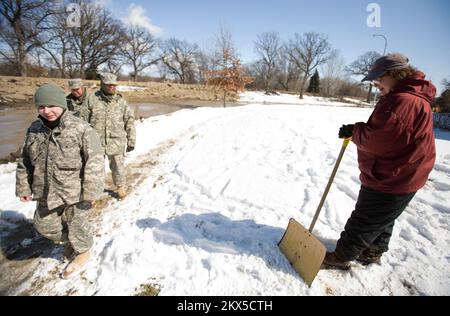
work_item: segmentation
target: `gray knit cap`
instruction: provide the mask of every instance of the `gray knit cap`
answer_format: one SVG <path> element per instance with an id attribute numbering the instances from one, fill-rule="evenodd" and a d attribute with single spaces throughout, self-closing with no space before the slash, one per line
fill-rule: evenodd
<path id="1" fill-rule="evenodd" d="M 55 106 L 60 107 L 67 110 L 67 103 L 65 94 L 64 90 L 57 86 L 53 84 L 47 84 L 37 89 L 36 94 L 35 92 L 34 100 L 36 108 L 40 106 Z"/>

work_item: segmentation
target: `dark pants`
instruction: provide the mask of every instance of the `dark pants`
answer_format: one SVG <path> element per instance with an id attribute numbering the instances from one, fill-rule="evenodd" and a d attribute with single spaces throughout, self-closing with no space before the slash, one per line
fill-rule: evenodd
<path id="1" fill-rule="evenodd" d="M 341 260 L 348 261 L 352 261 L 359 257 L 362 252 L 367 251 L 380 255 L 388 251 L 391 237 L 396 219 L 401 215 L 415 195 L 416 193 L 401 195 L 388 194 L 379 192 L 363 187 L 361 188 L 355 209 L 347 223 L 335 250 L 336 254 Z"/>

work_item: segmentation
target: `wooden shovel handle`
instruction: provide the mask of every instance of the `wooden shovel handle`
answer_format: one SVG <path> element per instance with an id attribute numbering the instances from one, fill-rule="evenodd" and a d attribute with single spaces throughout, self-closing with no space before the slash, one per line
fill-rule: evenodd
<path id="1" fill-rule="evenodd" d="M 311 234 L 316 224 L 316 223 L 326 199 L 338 170 L 343 157 L 345 152 L 348 145 L 351 142 L 352 138 L 353 137 L 347 138 L 346 138 L 343 143 L 340 153 L 337 160 L 331 176 L 327 185 L 324 193 L 321 200 L 316 212 L 309 230 Z"/>

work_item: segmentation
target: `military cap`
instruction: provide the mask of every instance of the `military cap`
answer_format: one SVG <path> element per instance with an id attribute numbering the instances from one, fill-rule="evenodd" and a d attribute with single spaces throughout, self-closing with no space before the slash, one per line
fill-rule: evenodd
<path id="1" fill-rule="evenodd" d="M 82 79 L 71 79 L 73 80 L 69 80 L 68 85 L 69 83 L 69 88 L 72 90 L 78 89 L 82 87 L 83 87 Z"/>
<path id="2" fill-rule="evenodd" d="M 100 75 L 101 81 L 103 84 L 110 85 L 118 85 L 117 80 L 117 76 L 111 73 L 101 73 Z"/>

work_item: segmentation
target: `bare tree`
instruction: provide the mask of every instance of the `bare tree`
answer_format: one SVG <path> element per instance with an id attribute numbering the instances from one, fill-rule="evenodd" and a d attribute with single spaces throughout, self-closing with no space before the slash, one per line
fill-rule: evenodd
<path id="1" fill-rule="evenodd" d="M 110 58 L 102 65 L 102 71 L 105 72 L 105 71 L 111 73 L 115 74 L 118 76 L 120 76 L 123 65 L 124 67 L 125 61 L 123 56 L 119 54 L 115 54 Z"/>
<path id="2" fill-rule="evenodd" d="M 291 83 L 299 79 L 301 71 L 298 68 L 292 61 L 289 57 L 288 50 L 287 46 L 280 47 L 280 58 L 278 59 L 277 70 L 277 82 L 285 91 L 289 91 Z"/>
<path id="3" fill-rule="evenodd" d="M 365 96 L 366 92 L 361 85 L 361 84 L 352 80 L 346 79 L 337 79 L 340 81 L 339 88 L 337 92 L 341 99 L 343 99 L 345 95 L 346 96 L 358 97 L 359 98 Z"/>
<path id="4" fill-rule="evenodd" d="M 214 60 L 215 68 L 214 72 L 224 72 L 226 73 L 228 69 L 232 67 L 233 59 L 238 60 L 237 55 L 236 49 L 231 31 L 223 25 L 221 23 L 220 29 L 216 37 L 216 43 L 215 47 Z M 229 89 L 223 89 L 223 102 L 225 108 L 226 106 L 226 97 Z M 220 88 L 221 85 L 214 85 Z"/>
<path id="5" fill-rule="evenodd" d="M 259 59 L 264 66 L 264 72 L 263 74 L 265 86 L 265 91 L 267 95 L 269 93 L 270 83 L 273 78 L 274 77 L 278 59 L 279 59 L 280 47 L 280 38 L 278 33 L 274 31 L 270 32 L 266 32 L 258 35 L 257 39 L 255 43 L 255 51 L 259 57 Z"/>
<path id="6" fill-rule="evenodd" d="M 223 25 L 221 25 L 219 31 L 216 36 L 214 56 L 213 59 L 213 63 L 215 70 L 226 68 L 231 66 L 233 61 L 234 60 L 238 59 L 238 54 L 234 42 L 233 37 L 230 30 Z"/>
<path id="7" fill-rule="evenodd" d="M 217 51 L 217 38 L 211 38 L 206 42 L 202 42 L 202 46 L 199 50 L 197 60 L 199 67 L 200 71 L 199 76 L 207 81 L 207 73 L 210 71 L 217 70 L 219 63 L 219 59 Z"/>
<path id="8" fill-rule="evenodd" d="M 45 62 L 47 57 L 46 51 L 41 48 L 43 47 L 36 47 L 29 53 L 28 60 L 30 63 L 31 64 L 35 64 L 37 68 L 42 68 L 45 66 Z"/>
<path id="9" fill-rule="evenodd" d="M 22 77 L 27 75 L 27 56 L 33 49 L 42 45 L 43 41 L 41 36 L 46 27 L 45 23 L 47 19 L 52 13 L 51 6 L 51 2 L 40 0 L 2 0 L 0 6 L 0 15 L 2 18 L 0 32 L 0 39 L 3 45 L 4 49 L 0 50 L 0 53 L 7 61 L 16 65 L 19 73 Z"/>
<path id="10" fill-rule="evenodd" d="M 28 54 L 27 63 L 27 77 L 47 77 L 49 73 L 49 69 L 45 66 L 48 64 L 48 56 L 41 46 L 37 46 Z"/>
<path id="11" fill-rule="evenodd" d="M 246 84 L 253 80 L 247 76 L 245 69 L 241 65 L 234 43 L 233 38 L 231 33 L 225 26 L 221 25 L 218 33 L 216 36 L 215 51 L 213 55 L 212 62 L 213 69 L 209 73 L 207 82 L 223 92 L 223 103 L 225 108 L 226 102 L 227 94 L 233 91 L 236 92 L 243 90 Z"/>
<path id="12" fill-rule="evenodd" d="M 71 30 L 67 23 L 67 14 L 64 9 L 55 11 L 53 15 L 49 17 L 48 24 L 48 29 L 46 33 L 47 41 L 42 45 L 42 49 L 47 53 L 51 60 L 51 63 L 57 68 L 61 78 L 66 78 L 72 74 L 71 71 L 73 67 L 71 67 L 72 63 L 74 62 L 71 47 L 71 38 L 70 34 Z"/>
<path id="13" fill-rule="evenodd" d="M 139 74 L 139 73 L 156 64 L 161 60 L 160 56 L 156 57 L 155 54 L 158 48 L 158 41 L 154 37 L 147 29 L 137 26 L 129 26 L 126 32 L 125 43 L 121 48 L 121 52 L 128 63 L 132 65 L 133 69 L 133 78 L 136 82 Z"/>
<path id="14" fill-rule="evenodd" d="M 77 63 L 79 77 L 84 78 L 93 79 L 96 75 L 99 66 L 106 63 L 118 53 L 120 47 L 119 43 L 123 42 L 124 33 L 122 24 L 114 18 L 109 10 L 92 2 L 88 3 L 81 0 L 77 0 L 80 10 L 80 25 L 71 29 L 70 36 L 70 43 L 72 50 L 74 59 Z"/>
<path id="15" fill-rule="evenodd" d="M 159 74 L 159 79 L 163 82 L 167 80 L 168 80 L 169 75 L 170 75 L 168 67 L 163 63 L 158 63 L 157 66 Z"/>
<path id="16" fill-rule="evenodd" d="M 331 47 L 326 36 L 312 32 L 311 32 L 300 35 L 296 33 L 293 38 L 289 40 L 288 49 L 289 59 L 303 72 L 303 77 L 300 86 L 300 97 L 302 100 L 306 83 L 309 79 L 316 68 L 328 60 L 332 51 Z"/>
<path id="17" fill-rule="evenodd" d="M 250 77 L 254 78 L 254 80 L 247 86 L 251 89 L 263 90 L 265 86 L 263 74 L 264 72 L 264 66 L 261 61 L 256 61 L 252 63 L 248 65 L 247 64 L 246 70 Z"/>
<path id="18" fill-rule="evenodd" d="M 213 59 L 213 58 L 203 51 L 198 51 L 196 57 L 197 68 L 198 70 L 197 77 L 197 81 L 201 83 L 206 83 L 207 79 L 208 79 L 208 72 L 210 71 L 214 68 Z"/>
<path id="19" fill-rule="evenodd" d="M 161 59 L 170 74 L 174 75 L 180 83 L 188 83 L 194 81 L 196 66 L 196 61 L 195 59 L 198 52 L 198 46 L 195 44 L 190 44 L 189 42 L 176 39 L 177 38 L 170 38 L 163 43 L 162 48 L 162 54 Z"/>
<path id="20" fill-rule="evenodd" d="M 369 51 L 358 57 L 358 59 L 349 65 L 346 70 L 349 74 L 359 76 L 365 76 L 369 73 L 373 66 L 376 60 L 382 57 L 378 52 L 373 51 Z M 370 82 L 369 87 L 369 92 L 367 98 L 367 102 L 370 103 L 371 99 L 373 85 Z"/>
<path id="21" fill-rule="evenodd" d="M 326 97 L 335 96 L 337 93 L 341 84 L 340 78 L 344 75 L 343 74 L 345 67 L 345 60 L 337 50 L 332 53 L 329 60 L 322 66 L 323 77 L 321 80 L 322 92 Z"/>

